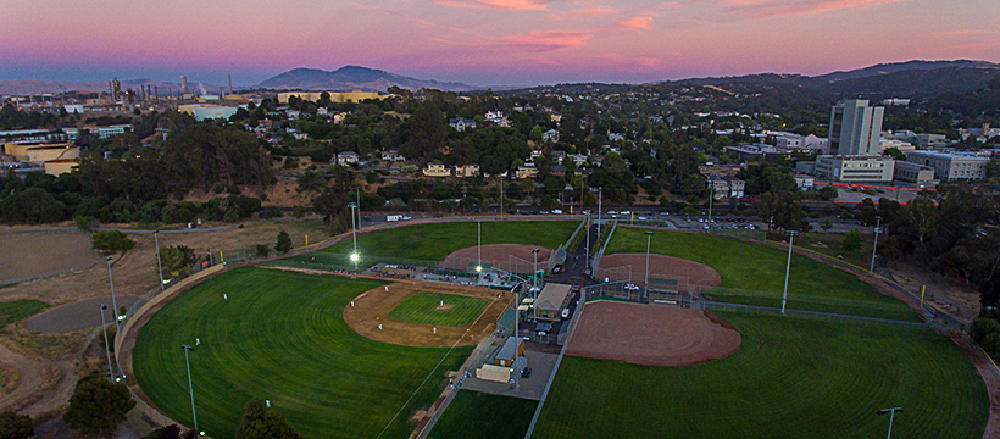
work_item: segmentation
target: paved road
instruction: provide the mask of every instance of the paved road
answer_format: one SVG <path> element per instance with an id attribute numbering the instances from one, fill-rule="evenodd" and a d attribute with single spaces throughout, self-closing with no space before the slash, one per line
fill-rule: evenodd
<path id="1" fill-rule="evenodd" d="M 101 326 L 100 305 L 105 304 L 108 308 L 105 318 L 110 325 L 114 320 L 111 297 L 85 300 L 56 307 L 28 319 L 25 323 L 28 329 L 46 333 L 59 333 L 73 331 L 86 328 L 95 328 Z M 137 301 L 137 297 L 119 295 L 115 297 L 119 306 L 129 307 Z"/>

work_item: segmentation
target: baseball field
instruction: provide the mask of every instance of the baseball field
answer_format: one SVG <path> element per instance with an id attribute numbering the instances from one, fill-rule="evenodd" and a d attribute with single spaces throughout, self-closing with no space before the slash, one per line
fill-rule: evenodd
<path id="1" fill-rule="evenodd" d="M 737 351 L 722 360 L 684 367 L 655 367 L 569 356 L 564 357 L 532 437 L 543 438 L 663 438 L 674 437 L 697 438 L 868 438 L 885 436 L 889 419 L 875 414 L 878 409 L 900 406 L 906 411 L 895 418 L 892 437 L 977 438 L 983 435 L 990 407 L 983 379 L 957 346 L 947 338 L 928 329 L 885 324 L 876 325 L 764 316 L 718 313 L 738 330 L 743 339 Z"/>
<path id="2" fill-rule="evenodd" d="M 337 438 L 378 437 L 385 427 L 383 438 L 406 438 L 413 428 L 409 418 L 416 409 L 433 403 L 445 384 L 445 372 L 457 370 L 473 348 L 421 348 L 382 343 L 359 335 L 344 322 L 343 311 L 358 295 L 382 286 L 383 282 L 255 268 L 240 268 L 208 280 L 177 297 L 162 308 L 142 327 L 134 352 L 135 375 L 144 392 L 158 408 L 184 425 L 193 425 L 187 386 L 187 372 L 181 344 L 194 345 L 190 360 L 199 428 L 214 438 L 233 438 L 246 401 L 255 397 L 266 399 L 306 438 Z"/>
<path id="3" fill-rule="evenodd" d="M 445 260 L 452 252 L 477 246 L 477 224 L 473 222 L 452 222 L 454 223 L 421 224 L 358 234 L 357 243 L 363 265 L 369 266 L 378 262 L 409 264 L 432 263 Z M 498 222 L 488 221 L 481 224 L 482 245 L 497 244 L 520 244 L 555 249 L 566 242 L 579 225 L 578 221 L 512 221 Z M 347 238 L 322 250 L 275 261 L 271 264 L 295 266 L 301 262 L 317 263 L 345 267 L 349 265 L 348 257 L 353 249 L 353 239 Z M 487 258 L 493 255 L 483 255 Z"/>
<path id="4" fill-rule="evenodd" d="M 704 264 L 716 270 L 722 278 L 719 287 L 706 293 L 715 300 L 752 305 L 780 306 L 787 260 L 787 251 L 733 239 L 702 234 L 673 232 L 658 229 L 651 238 L 651 253 L 676 257 Z M 834 268 L 805 256 L 793 254 L 788 285 L 790 309 L 837 312 L 845 314 L 913 321 L 920 321 L 918 314 L 896 298 L 880 293 L 877 287 L 860 279 L 856 275 Z M 614 253 L 646 253 L 646 229 L 618 227 L 607 249 L 608 256 Z M 633 274 L 642 272 L 644 265 L 633 268 Z"/>
<path id="5" fill-rule="evenodd" d="M 473 297 L 459 296 L 451 294 L 445 294 L 425 292 L 412 295 L 397 306 L 388 314 L 391 318 L 399 321 L 432 324 L 444 326 L 458 326 L 471 323 L 480 315 L 487 304 L 485 300 Z"/>

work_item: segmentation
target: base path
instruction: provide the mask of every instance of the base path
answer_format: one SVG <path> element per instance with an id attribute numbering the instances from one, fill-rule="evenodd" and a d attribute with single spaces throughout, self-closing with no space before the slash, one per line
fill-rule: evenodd
<path id="1" fill-rule="evenodd" d="M 494 266 L 508 272 L 521 273 L 532 273 L 534 261 L 533 249 L 539 249 L 538 258 L 538 268 L 549 271 L 548 263 L 552 250 L 535 246 L 515 244 L 490 244 L 477 247 L 472 247 L 459 250 L 448 255 L 440 266 L 449 270 L 468 271 L 478 263 L 481 250 L 481 260 L 484 266 Z"/>
<path id="2" fill-rule="evenodd" d="M 654 366 L 684 366 L 719 360 L 728 356 L 740 346 L 741 337 L 733 326 L 707 311 L 685 309 L 665 306 L 606 301 L 588 303 L 566 353 L 570 355 Z"/>
<path id="3" fill-rule="evenodd" d="M 721 282 L 721 275 L 710 266 L 700 263 L 670 256 L 658 255 L 649 255 L 649 273 L 650 279 L 662 279 L 679 280 L 679 286 L 681 290 L 686 290 L 688 286 L 692 287 L 709 288 L 718 286 Z M 631 267 L 631 282 L 643 286 L 646 266 L 646 254 L 619 253 L 601 257 L 600 272 L 595 275 L 601 278 L 608 277 L 613 281 L 626 281 L 629 277 L 629 269 L 619 267 Z M 651 286 L 655 285 L 654 281 L 650 282 Z"/>
<path id="4" fill-rule="evenodd" d="M 365 337 L 391 344 L 421 347 L 452 347 L 457 341 L 459 346 L 474 345 L 494 331 L 499 317 L 507 308 L 513 298 L 510 292 L 435 283 L 422 283 L 400 282 L 373 289 L 359 296 L 344 308 L 344 320 L 353 330 Z M 455 327 L 399 321 L 389 318 L 389 313 L 397 306 L 413 294 L 421 292 L 461 295 L 475 297 L 489 301 L 489 304 L 473 323 Z"/>

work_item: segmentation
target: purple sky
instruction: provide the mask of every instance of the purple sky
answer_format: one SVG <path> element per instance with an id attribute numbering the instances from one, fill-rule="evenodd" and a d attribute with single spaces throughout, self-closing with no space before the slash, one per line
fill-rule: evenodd
<path id="1" fill-rule="evenodd" d="M 420 78 L 459 81 L 477 85 L 522 85 L 592 80 L 633 82 L 710 75 L 732 75 L 770 71 L 816 74 L 912 59 L 979 59 L 1000 62 L 1000 0 L 631 0 L 371 0 L 245 0 L 241 1 L 149 0 L 5 0 L 0 20 L 0 79 L 103 81 L 113 76 L 177 81 L 181 73 L 198 82 L 222 84 L 228 71 L 238 85 L 249 85 L 298 66 L 333 70 L 347 64 L 366 66 Z"/>

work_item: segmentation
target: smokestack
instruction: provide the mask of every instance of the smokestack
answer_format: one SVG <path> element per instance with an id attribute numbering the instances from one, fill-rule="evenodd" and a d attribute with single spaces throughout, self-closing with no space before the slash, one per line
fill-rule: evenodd
<path id="1" fill-rule="evenodd" d="M 229 90 L 229 94 L 234 94 L 231 76 L 232 75 L 227 73 L 228 82 Z"/>
<path id="2" fill-rule="evenodd" d="M 182 88 L 183 94 L 188 94 L 189 92 L 187 77 L 185 76 L 181 76 Z"/>

